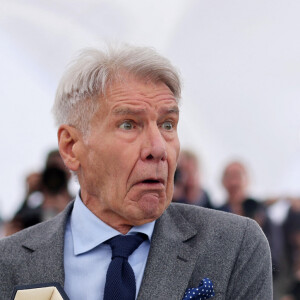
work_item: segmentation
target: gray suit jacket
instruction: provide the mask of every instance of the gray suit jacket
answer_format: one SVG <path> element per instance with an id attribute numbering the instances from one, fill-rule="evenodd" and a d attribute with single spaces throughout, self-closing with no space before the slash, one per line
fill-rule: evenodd
<path id="1" fill-rule="evenodd" d="M 217 300 L 272 300 L 272 285 L 270 252 L 267 240 L 258 225 L 252 220 L 231 214 L 193 206 L 180 204 L 172 204 L 156 222 L 147 263 L 141 287 L 138 296 L 138 300 L 170 300 L 181 300 L 187 287 L 197 287 L 202 279 L 207 277 L 212 280 L 216 294 L 212 299 Z M 0 241 L 0 300 L 8 300 L 15 285 L 19 285 L 50 282 L 56 281 L 64 285 L 64 273 L 63 254 L 65 225 L 72 208 L 72 203 L 58 216 L 46 222 L 39 224 Z"/>

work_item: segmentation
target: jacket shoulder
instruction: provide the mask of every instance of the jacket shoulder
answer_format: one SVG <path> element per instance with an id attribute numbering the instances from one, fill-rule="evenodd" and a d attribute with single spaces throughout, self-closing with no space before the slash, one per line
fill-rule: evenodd
<path id="1" fill-rule="evenodd" d="M 230 299 L 240 300 L 247 299 L 258 299 L 267 300 L 272 299 L 272 275 L 270 249 L 268 242 L 261 228 L 254 220 L 229 213 L 190 205 L 178 204 L 170 204 L 168 211 L 170 218 L 178 220 L 183 217 L 194 229 L 197 233 L 193 240 L 194 250 L 199 253 L 197 261 L 191 279 L 191 286 L 195 286 L 201 278 L 208 276 L 215 282 L 216 289 L 220 296 Z"/>
<path id="2" fill-rule="evenodd" d="M 33 247 L 37 244 L 43 244 L 43 242 L 46 242 L 53 238 L 56 235 L 63 236 L 66 223 L 73 206 L 73 202 L 67 206 L 65 210 L 56 216 L 49 220 L 35 225 L 20 231 L 10 236 L 2 238 L 0 241 L 0 251 L 5 259 L 7 259 L 11 256 L 15 256 L 14 249 L 15 249 L 23 245 L 32 245 Z"/>
<path id="3" fill-rule="evenodd" d="M 258 226 L 255 221 L 245 217 L 240 216 L 230 213 L 202 207 L 191 205 L 186 204 L 172 203 L 167 211 L 172 215 L 181 214 L 197 231 L 204 228 L 208 230 L 209 228 L 215 232 L 219 231 L 225 233 L 230 231 L 230 234 L 237 233 L 242 231 L 251 224 L 250 226 Z"/>
<path id="4" fill-rule="evenodd" d="M 167 211 L 175 222 L 180 218 L 184 218 L 191 227 L 197 232 L 196 239 L 201 248 L 206 248 L 207 252 L 212 253 L 224 258 L 235 260 L 233 255 L 234 253 L 236 258 L 244 252 L 248 252 L 249 248 L 261 249 L 261 253 L 266 256 L 269 256 L 270 251 L 268 242 L 265 235 L 257 222 L 251 219 L 226 212 L 190 205 L 173 203 Z M 183 223 L 177 221 L 176 226 L 182 226 L 177 223 Z"/>

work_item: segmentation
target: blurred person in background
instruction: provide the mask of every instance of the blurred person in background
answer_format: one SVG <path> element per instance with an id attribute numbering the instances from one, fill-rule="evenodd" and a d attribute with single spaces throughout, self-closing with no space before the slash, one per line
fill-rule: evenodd
<path id="1" fill-rule="evenodd" d="M 272 254 L 273 270 L 273 274 L 276 278 L 282 255 L 282 246 L 283 242 L 282 229 L 278 226 L 274 224 L 268 216 L 266 206 L 260 201 L 249 196 L 248 188 L 249 186 L 249 178 L 247 169 L 244 163 L 237 161 L 230 161 L 224 169 L 222 177 L 222 183 L 227 195 L 226 203 L 218 209 L 220 210 L 251 218 L 255 220 L 260 225 L 266 236 L 269 242 Z"/>
<path id="2" fill-rule="evenodd" d="M 1 239 L 4 235 L 4 227 L 3 229 L 4 226 L 2 218 L 0 216 L 0 237 Z"/>
<path id="3" fill-rule="evenodd" d="M 70 173 L 66 168 L 57 149 L 48 153 L 44 169 L 42 172 L 34 172 L 29 174 L 26 178 L 26 195 L 21 207 L 10 221 L 5 224 L 4 234 L 7 236 L 26 228 L 51 218 L 61 212 L 72 199 L 72 195 L 70 195 L 68 188 L 68 184 L 70 177 Z"/>
<path id="4" fill-rule="evenodd" d="M 202 186 L 201 179 L 201 175 L 199 165 L 199 161 L 196 154 L 189 150 L 181 150 L 174 180 L 174 192 L 173 201 L 176 202 L 196 205 L 208 208 L 213 208 L 210 197 L 206 190 Z"/>
<path id="5" fill-rule="evenodd" d="M 300 199 L 294 198 L 289 198 L 290 203 L 291 205 L 286 219 L 283 225 L 286 249 L 285 250 L 286 254 L 287 266 L 288 271 L 287 274 L 289 280 L 288 281 L 289 284 L 286 290 L 286 295 L 281 300 L 300 300 Z"/>

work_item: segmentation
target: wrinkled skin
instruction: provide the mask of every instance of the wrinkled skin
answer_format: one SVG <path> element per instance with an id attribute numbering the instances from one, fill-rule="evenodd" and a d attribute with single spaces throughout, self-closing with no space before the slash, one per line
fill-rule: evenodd
<path id="1" fill-rule="evenodd" d="M 165 84 L 140 81 L 129 77 L 125 82 L 113 85 L 107 92 L 106 99 L 99 99 L 100 103 L 99 109 L 92 118 L 88 134 L 84 136 L 77 130 L 66 125 L 62 125 L 59 130 L 59 138 L 60 150 L 67 166 L 72 170 L 77 172 L 81 188 L 81 197 L 86 206 L 99 218 L 112 227 L 123 233 L 128 232 L 132 226 L 140 225 L 155 220 L 161 215 L 171 202 L 173 193 L 173 179 L 180 148 L 177 132 L 177 125 L 179 117 L 178 105 L 172 92 Z"/>

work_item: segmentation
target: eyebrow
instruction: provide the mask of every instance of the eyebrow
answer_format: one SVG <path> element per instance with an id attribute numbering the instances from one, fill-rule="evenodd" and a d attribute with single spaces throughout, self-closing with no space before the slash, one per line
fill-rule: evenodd
<path id="1" fill-rule="evenodd" d="M 136 109 L 125 107 L 120 107 L 115 109 L 114 109 L 112 113 L 115 115 L 131 115 L 146 114 L 146 109 Z M 179 114 L 179 110 L 178 106 L 174 106 L 172 107 L 164 107 L 159 110 L 160 113 L 165 114 L 170 114 L 174 113 L 175 114 Z"/>
<path id="2" fill-rule="evenodd" d="M 117 108 L 113 110 L 113 114 L 116 115 L 135 115 L 143 113 L 146 113 L 146 110 L 144 109 L 134 109 L 126 107 L 122 107 L 124 108 Z"/>
<path id="3" fill-rule="evenodd" d="M 160 113 L 166 114 L 170 114 L 174 113 L 175 114 L 179 114 L 179 110 L 178 106 L 174 106 L 172 107 L 164 107 L 159 110 Z"/>

